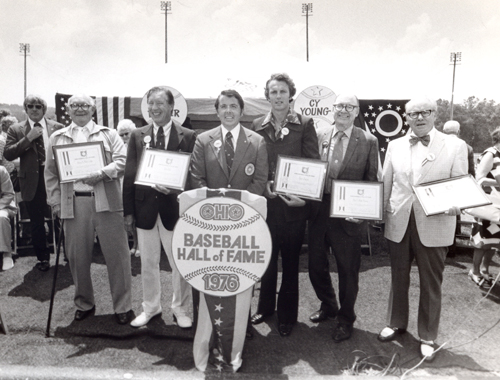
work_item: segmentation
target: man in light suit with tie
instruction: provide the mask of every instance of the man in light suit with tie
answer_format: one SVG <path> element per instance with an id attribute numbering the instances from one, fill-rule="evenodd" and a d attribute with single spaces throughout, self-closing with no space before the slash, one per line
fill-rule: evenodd
<path id="1" fill-rule="evenodd" d="M 170 90 L 166 87 L 154 87 L 147 92 L 148 111 L 153 123 L 135 130 L 131 133 L 128 148 L 123 187 L 123 199 L 125 222 L 126 227 L 131 231 L 134 225 L 137 226 L 138 244 L 141 248 L 141 270 L 143 290 L 143 312 L 130 323 L 134 327 L 139 327 L 145 325 L 154 317 L 161 314 L 162 310 L 161 304 L 160 263 L 161 245 L 166 252 L 172 271 L 173 300 L 171 306 L 174 321 L 180 328 L 191 328 L 192 322 L 188 315 L 190 286 L 182 277 L 176 267 L 172 256 L 171 243 L 174 227 L 179 215 L 179 206 L 177 200 L 177 193 L 163 185 L 156 185 L 152 187 L 134 184 L 136 175 L 144 149 L 152 148 L 173 151 L 192 152 L 195 142 L 196 136 L 194 132 L 183 127 L 170 117 L 174 108 L 174 98 Z"/>
<path id="2" fill-rule="evenodd" d="M 361 260 L 361 241 L 362 221 L 354 218 L 335 218 L 329 217 L 331 197 L 331 179 L 362 181 L 377 181 L 378 161 L 378 140 L 372 135 L 359 128 L 355 127 L 353 123 L 359 112 L 359 103 L 356 96 L 347 94 L 337 96 L 333 106 L 334 124 L 318 131 L 318 141 L 322 161 L 329 161 L 328 171 L 322 203 L 313 203 L 313 210 L 309 225 L 309 276 L 316 294 L 321 301 L 321 308 L 310 316 L 310 321 L 319 322 L 337 317 L 332 338 L 337 343 L 350 338 L 356 316 L 354 308 L 358 292 L 358 283 Z M 327 246 L 332 248 L 338 268 L 340 310 L 337 302 L 330 275 Z"/>
<path id="3" fill-rule="evenodd" d="M 211 189 L 228 189 L 245 190 L 258 195 L 262 195 L 266 186 L 268 175 L 268 158 L 266 146 L 263 138 L 259 134 L 240 125 L 240 120 L 243 115 L 244 107 L 244 102 L 240 94 L 234 90 L 224 90 L 218 97 L 215 103 L 217 114 L 221 122 L 220 126 L 199 135 L 196 141 L 191 162 L 191 183 L 193 188 L 207 187 Z M 199 300 L 199 315 L 193 350 L 196 367 L 203 371 L 207 368 L 210 354 L 217 357 L 220 365 L 229 367 L 235 372 L 239 369 L 242 363 L 241 356 L 243 348 L 253 290 L 253 286 L 236 296 L 226 297 L 218 297 L 205 294 L 201 294 Z M 226 324 L 225 328 L 232 329 L 231 337 L 216 337 L 214 327 L 210 317 L 212 311 L 208 308 L 215 303 L 222 305 L 221 317 Z M 219 345 L 211 341 L 211 337 L 221 340 Z M 213 355 L 214 346 L 218 347 L 218 355 Z M 238 305 L 238 311 L 233 310 Z"/>
<path id="4" fill-rule="evenodd" d="M 64 127 L 62 124 L 44 118 L 47 108 L 47 102 L 38 95 L 28 95 L 24 101 L 24 108 L 28 117 L 27 121 L 12 125 L 8 130 L 4 156 L 10 162 L 20 157 L 20 166 L 18 175 L 22 198 L 26 205 L 29 217 L 33 244 L 38 261 L 35 267 L 41 271 L 49 270 L 50 253 L 47 243 L 45 228 L 45 217 L 50 215 L 47 203 L 47 195 L 44 180 L 45 150 L 48 145 L 49 139 L 53 132 Z"/>
<path id="5" fill-rule="evenodd" d="M 460 208 L 453 206 L 443 214 L 427 216 L 412 187 L 428 182 L 447 179 L 467 174 L 468 166 L 466 145 L 464 141 L 444 134 L 436 130 L 434 126 L 437 110 L 437 102 L 426 97 L 411 99 L 406 105 L 406 119 L 411 128 L 411 132 L 389 143 L 383 169 L 385 224 L 385 236 L 388 242 L 392 279 L 386 327 L 380 332 L 378 339 L 383 342 L 394 340 L 398 334 L 406 332 L 409 315 L 409 304 L 408 297 L 412 260 L 416 260 L 420 281 L 420 296 L 418 316 L 418 333 L 420 340 L 420 355 L 427 360 L 433 360 L 441 310 L 441 289 L 447 246 L 453 245 L 456 222 L 456 215 L 460 214 Z"/>

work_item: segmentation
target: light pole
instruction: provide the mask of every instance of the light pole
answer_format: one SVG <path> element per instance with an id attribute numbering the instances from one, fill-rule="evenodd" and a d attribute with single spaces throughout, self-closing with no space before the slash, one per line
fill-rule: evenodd
<path id="1" fill-rule="evenodd" d="M 455 70 L 457 63 L 457 61 L 459 65 L 461 61 L 461 52 L 452 52 L 450 55 L 450 64 L 453 64 L 453 73 L 452 92 L 451 103 L 450 120 L 453 120 L 453 110 L 454 104 L 453 106 L 454 90 L 455 74 Z"/>
<path id="2" fill-rule="evenodd" d="M 30 44 L 28 43 L 20 43 L 20 53 L 23 53 L 24 55 L 24 99 L 26 98 L 27 94 L 27 64 L 26 57 L 28 52 L 29 54 L 30 50 Z"/>
<path id="3" fill-rule="evenodd" d="M 312 10 L 313 4 L 314 3 L 303 3 L 302 6 L 302 11 L 303 15 L 305 12 L 306 22 L 306 55 L 307 63 L 309 60 L 309 54 L 308 35 L 308 19 L 310 12 L 312 15 L 313 8 Z"/>
<path id="4" fill-rule="evenodd" d="M 167 50 L 168 45 L 167 43 L 168 39 L 167 28 L 167 16 L 169 13 L 169 11 L 171 15 L 171 1 L 161 1 L 161 10 L 164 11 L 165 17 L 165 63 L 168 63 L 168 48 Z"/>

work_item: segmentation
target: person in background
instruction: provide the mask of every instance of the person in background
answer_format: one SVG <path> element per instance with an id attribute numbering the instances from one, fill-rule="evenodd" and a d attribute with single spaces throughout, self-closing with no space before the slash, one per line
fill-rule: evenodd
<path id="1" fill-rule="evenodd" d="M 6 271 L 14 267 L 14 262 L 12 258 L 11 237 L 11 219 L 17 211 L 14 199 L 15 195 L 11 180 L 6 168 L 0 165 L 0 254 L 3 254 L 2 270 Z"/>
<path id="2" fill-rule="evenodd" d="M 485 288 L 491 287 L 494 279 L 489 270 L 490 265 L 495 252 L 500 250 L 500 223 L 495 223 L 485 219 L 478 219 L 477 223 L 474 223 L 471 238 L 472 242 L 475 247 L 473 255 L 473 266 L 468 275 L 471 280 L 479 286 Z M 500 127 L 494 130 L 491 135 L 493 146 L 487 149 L 481 154 L 479 163 L 476 173 L 476 180 L 490 196 L 495 196 L 500 202 Z"/>
<path id="3" fill-rule="evenodd" d="M 310 209 L 309 203 L 294 195 L 282 196 L 274 192 L 273 185 L 278 155 L 283 155 L 315 159 L 319 159 L 318 142 L 313 119 L 296 113 L 290 106 L 296 91 L 295 82 L 286 74 L 272 74 L 265 87 L 265 95 L 271 106 L 271 110 L 268 114 L 254 120 L 252 124 L 252 129 L 263 137 L 267 147 L 269 171 L 268 180 L 264 194 L 267 199 L 268 211 L 267 222 L 272 238 L 272 255 L 270 263 L 262 278 L 257 312 L 251 317 L 251 323 L 255 325 L 263 322 L 277 310 L 278 330 L 282 338 L 290 335 L 297 320 L 298 314 L 299 286 L 298 274 L 299 268 L 299 255 L 301 250 Z M 281 252 L 282 262 L 282 279 L 277 302 L 276 293 L 278 270 L 278 259 Z"/>
<path id="4" fill-rule="evenodd" d="M 459 138 L 460 134 L 460 126 L 459 122 L 454 120 L 450 120 L 445 123 L 443 127 L 443 133 L 452 136 Z M 475 173 L 474 154 L 472 146 L 466 143 L 468 155 L 468 173 L 475 177 Z"/>
<path id="5" fill-rule="evenodd" d="M 20 167 L 18 175 L 22 199 L 26 205 L 30 221 L 32 241 L 38 262 L 35 266 L 40 271 L 48 271 L 50 267 L 50 253 L 47 241 L 45 227 L 45 218 L 50 216 L 50 211 L 47 204 L 47 196 L 44 178 L 44 172 L 46 152 L 50 136 L 56 131 L 64 127 L 62 124 L 49 120 L 44 117 L 47 110 L 47 102 L 38 95 L 28 95 L 24 101 L 24 108 L 28 117 L 26 121 L 12 125 L 7 132 L 7 139 L 4 154 L 5 159 L 12 161 L 20 157 Z M 56 223 L 56 236 L 58 227 Z"/>
<path id="6" fill-rule="evenodd" d="M 452 206 L 443 214 L 427 216 L 412 187 L 423 183 L 447 179 L 467 174 L 467 150 L 465 142 L 437 131 L 434 126 L 437 110 L 437 103 L 427 97 L 416 97 L 405 105 L 407 122 L 411 128 L 411 132 L 389 143 L 383 167 L 385 238 L 387 239 L 391 266 L 391 286 L 388 305 L 387 326 L 378 334 L 378 340 L 382 342 L 392 341 L 400 334 L 406 332 L 409 316 L 409 293 L 412 262 L 416 261 L 420 282 L 420 296 L 418 312 L 418 335 L 420 339 L 420 355 L 429 362 L 435 358 L 435 342 L 438 332 L 441 310 L 441 289 L 447 249 L 454 241 L 456 222 L 456 216 L 460 214 L 460 207 Z"/>
<path id="7" fill-rule="evenodd" d="M 4 116 L 0 122 L 1 126 L 0 139 L 0 165 L 4 166 L 7 170 L 10 176 L 16 169 L 13 162 L 9 161 L 4 158 L 4 151 L 6 143 L 7 137 L 7 132 L 10 126 L 19 122 L 15 116 Z M 17 179 L 17 172 L 16 177 Z"/>
<path id="8" fill-rule="evenodd" d="M 128 143 L 130 139 L 130 135 L 132 131 L 136 129 L 136 125 L 132 120 L 128 119 L 124 119 L 119 122 L 117 126 L 117 130 L 118 134 L 123 141 L 126 149 L 128 149 Z M 130 250 L 130 254 L 139 257 L 140 255 L 140 250 L 138 249 L 138 245 L 137 230 L 134 226 L 130 232 L 132 236 L 133 240 L 133 245 Z"/>

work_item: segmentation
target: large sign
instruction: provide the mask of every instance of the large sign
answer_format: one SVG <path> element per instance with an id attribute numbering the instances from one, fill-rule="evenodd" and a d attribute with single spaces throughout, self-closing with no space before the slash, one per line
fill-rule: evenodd
<path id="1" fill-rule="evenodd" d="M 191 286 L 204 293 L 216 296 L 231 296 L 243 292 L 260 280 L 270 261 L 272 246 L 270 233 L 262 215 L 250 206 L 236 199 L 227 197 L 210 197 L 194 204 L 183 213 L 176 224 L 173 234 L 172 249 L 175 263 L 180 273 Z"/>
<path id="2" fill-rule="evenodd" d="M 314 121 L 316 129 L 323 127 L 329 126 L 334 122 L 332 108 L 337 95 L 334 92 L 328 88 L 323 86 L 315 85 L 303 90 L 297 97 L 294 103 L 294 111 L 308 117 L 312 117 Z"/>
<path id="3" fill-rule="evenodd" d="M 172 111 L 172 119 L 176 121 L 182 125 L 187 117 L 188 112 L 187 103 L 185 99 L 180 92 L 173 88 L 168 86 L 161 86 L 168 88 L 171 92 L 174 98 L 175 105 Z M 141 112 L 144 119 L 149 123 L 152 123 L 151 118 L 149 115 L 147 101 L 147 93 L 142 97 L 141 108 Z"/>

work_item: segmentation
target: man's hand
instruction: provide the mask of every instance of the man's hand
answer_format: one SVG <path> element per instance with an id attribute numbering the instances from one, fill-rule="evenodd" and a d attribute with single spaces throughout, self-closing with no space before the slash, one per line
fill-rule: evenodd
<path id="1" fill-rule="evenodd" d="M 92 186 L 96 185 L 99 181 L 103 180 L 106 176 L 103 171 L 98 171 L 100 172 L 95 172 L 90 174 L 86 177 L 82 179 L 81 180 L 82 183 Z"/>
<path id="2" fill-rule="evenodd" d="M 43 132 L 43 127 L 39 126 L 35 127 L 33 127 L 28 133 L 26 136 L 30 142 L 34 141 L 36 139 L 41 136 L 42 136 Z"/>
<path id="3" fill-rule="evenodd" d="M 449 208 L 450 209 L 443 214 L 447 215 L 452 216 L 457 216 L 461 214 L 461 210 L 460 208 L 456 206 L 453 206 Z"/>
<path id="4" fill-rule="evenodd" d="M 277 194 L 272 191 L 272 187 L 274 183 L 274 181 L 267 181 L 266 186 L 264 193 L 264 196 L 268 198 L 272 199 L 277 197 Z"/>
<path id="5" fill-rule="evenodd" d="M 288 195 L 284 196 L 280 194 L 279 195 L 280 197 L 288 206 L 293 207 L 300 207 L 305 206 L 306 202 L 302 199 L 294 195 Z"/>
<path id="6" fill-rule="evenodd" d="M 360 224 L 364 221 L 356 218 L 350 217 L 348 217 L 344 219 L 349 222 L 351 222 L 356 224 Z"/>
<path id="7" fill-rule="evenodd" d="M 124 218 L 124 224 L 126 231 L 130 232 L 134 232 L 133 231 L 135 227 L 135 223 L 134 216 L 132 215 L 126 215 Z"/>
<path id="8" fill-rule="evenodd" d="M 171 194 L 172 192 L 172 190 L 167 187 L 163 185 L 160 185 L 156 184 L 152 186 L 152 188 L 166 195 Z"/>
<path id="9" fill-rule="evenodd" d="M 61 216 L 61 207 L 59 204 L 57 205 L 52 206 L 52 215 L 55 217 L 60 218 Z"/>

